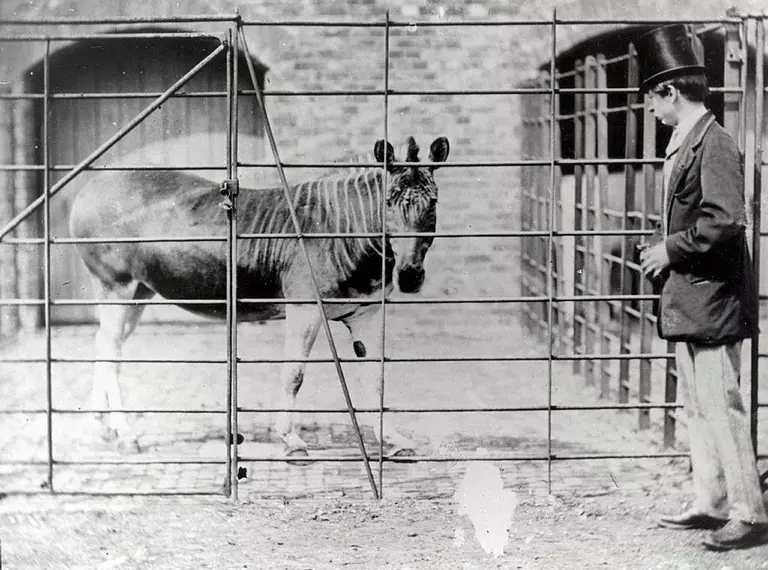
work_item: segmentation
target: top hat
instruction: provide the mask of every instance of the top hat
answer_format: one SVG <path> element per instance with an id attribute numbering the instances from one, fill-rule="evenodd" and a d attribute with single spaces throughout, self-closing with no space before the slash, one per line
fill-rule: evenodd
<path id="1" fill-rule="evenodd" d="M 657 28 L 640 36 L 635 45 L 638 57 L 642 81 L 639 91 L 642 96 L 650 87 L 682 75 L 699 74 L 705 74 L 705 69 L 701 55 L 701 45 L 700 41 L 685 24 L 673 24 Z"/>

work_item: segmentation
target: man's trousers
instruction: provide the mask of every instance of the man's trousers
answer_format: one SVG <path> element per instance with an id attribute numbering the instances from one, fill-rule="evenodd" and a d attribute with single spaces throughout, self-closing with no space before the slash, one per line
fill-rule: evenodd
<path id="1" fill-rule="evenodd" d="M 682 388 L 688 424 L 694 485 L 696 496 L 694 507 L 701 512 L 719 518 L 763 523 L 768 522 L 768 517 L 762 496 L 756 462 L 750 436 L 750 413 L 744 406 L 739 387 L 742 342 L 719 346 L 706 346 L 681 342 L 676 344 L 676 359 L 679 381 Z"/>

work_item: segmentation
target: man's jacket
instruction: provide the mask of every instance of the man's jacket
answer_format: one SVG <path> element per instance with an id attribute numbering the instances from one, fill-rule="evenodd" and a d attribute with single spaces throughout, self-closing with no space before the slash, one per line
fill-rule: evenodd
<path id="1" fill-rule="evenodd" d="M 668 236 L 665 241 L 670 264 L 661 294 L 658 325 L 660 337 L 670 340 L 710 345 L 729 344 L 749 337 L 757 331 L 759 311 L 746 235 L 746 214 L 744 200 L 743 165 L 735 142 L 708 111 L 696 124 L 680 147 L 670 178 L 666 209 Z"/>

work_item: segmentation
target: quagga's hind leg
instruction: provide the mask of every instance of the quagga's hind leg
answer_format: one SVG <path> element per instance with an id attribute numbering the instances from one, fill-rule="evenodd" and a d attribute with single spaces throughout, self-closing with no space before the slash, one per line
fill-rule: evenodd
<path id="1" fill-rule="evenodd" d="M 382 326 L 378 305 L 369 305 L 361 309 L 343 321 L 349 330 L 352 338 L 355 354 L 360 357 L 380 358 L 382 353 Z M 390 449 L 384 449 L 390 456 L 405 457 L 415 455 L 416 443 L 404 434 L 401 419 L 403 415 L 394 413 L 385 414 L 383 425 L 383 442 Z M 380 403 L 382 371 L 381 361 L 365 362 L 361 367 L 363 373 L 355 375 L 361 384 L 361 391 L 366 401 L 358 403 L 357 407 L 378 408 Z M 382 426 L 379 420 L 379 414 L 364 413 L 358 416 L 359 422 L 372 428 L 378 441 L 382 442 Z"/>
<path id="2" fill-rule="evenodd" d="M 287 361 L 305 359 L 309 356 L 321 323 L 321 319 L 317 306 L 313 305 L 287 305 L 286 309 L 284 349 L 284 357 L 286 361 L 283 365 L 281 376 L 282 393 L 280 399 L 280 408 L 284 410 L 279 412 L 275 426 L 278 435 L 285 445 L 287 455 L 307 456 L 307 445 L 299 436 L 296 430 L 296 426 L 298 419 L 298 413 L 294 412 L 297 394 L 302 385 L 306 366 L 306 362 L 289 362 Z"/>
<path id="3" fill-rule="evenodd" d="M 123 450 L 139 452 L 138 441 L 124 413 L 119 412 L 123 407 L 122 396 L 119 381 L 120 364 L 116 360 L 120 359 L 124 343 L 136 327 L 145 305 L 114 305 L 104 304 L 98 306 L 99 320 L 99 328 L 95 338 L 97 363 L 95 363 L 91 398 L 92 409 L 109 409 L 106 421 L 103 414 L 98 414 L 103 437 L 108 440 L 115 440 Z M 155 294 L 139 282 L 131 282 L 125 285 L 106 284 L 94 278 L 94 290 L 99 299 L 110 300 L 142 300 L 150 298 Z"/>

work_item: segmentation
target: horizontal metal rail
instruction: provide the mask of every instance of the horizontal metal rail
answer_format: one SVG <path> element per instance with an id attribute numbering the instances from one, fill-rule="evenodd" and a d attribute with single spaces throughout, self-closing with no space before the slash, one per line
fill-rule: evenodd
<path id="1" fill-rule="evenodd" d="M 383 301 L 388 305 L 472 304 L 515 304 L 544 303 L 551 299 L 554 303 L 647 300 L 656 300 L 660 296 L 656 294 L 627 294 L 596 295 L 530 296 L 449 297 L 399 298 L 387 298 Z M 125 305 L 131 306 L 148 305 L 222 305 L 226 303 L 226 299 L 175 299 L 161 298 L 159 299 L 53 299 L 51 303 L 58 306 Z M 246 298 L 237 299 L 237 303 L 241 305 L 257 304 L 265 305 L 311 304 L 317 302 L 310 298 Z M 322 303 L 341 305 L 369 305 L 382 303 L 380 298 L 324 298 Z M 0 299 L 0 306 L 32 306 L 44 304 L 44 299 Z"/>
<path id="2" fill-rule="evenodd" d="M 222 415 L 226 414 L 226 410 L 197 410 L 165 408 L 122 408 L 119 410 L 103 408 L 83 409 L 57 408 L 53 407 L 52 413 L 67 415 L 78 415 L 99 414 L 114 413 L 116 412 L 128 414 L 142 414 L 195 415 Z M 19 408 L 9 408 L 7 409 L 0 409 L 0 414 L 7 415 L 33 415 L 47 413 L 47 409 L 42 409 L 29 408 L 25 409 Z"/>
<path id="3" fill-rule="evenodd" d="M 205 170 L 225 170 L 226 166 L 216 165 L 204 165 L 145 165 L 141 166 L 133 165 L 112 166 L 104 165 L 94 165 L 83 168 L 82 171 L 141 171 L 192 170 L 196 171 Z M 0 165 L 0 171 L 45 171 L 44 165 L 30 165 L 8 164 L 6 165 Z M 56 165 L 49 167 L 49 171 L 65 171 L 72 170 L 75 165 Z"/>
<path id="4" fill-rule="evenodd" d="M 437 166 L 443 168 L 465 168 L 472 167 L 479 168 L 512 167 L 547 166 L 552 162 L 542 159 L 525 159 L 513 161 L 464 162 L 439 163 L 421 162 L 422 167 Z M 136 165 L 108 166 L 90 166 L 82 168 L 83 171 L 99 171 L 103 170 L 114 171 L 147 170 L 222 170 L 226 167 L 218 165 L 171 165 L 167 166 L 157 165 Z M 663 164 L 663 159 L 658 158 L 642 159 L 604 158 L 588 159 L 556 159 L 554 164 L 565 165 L 592 165 L 607 164 L 626 165 Z M 382 166 L 377 163 L 312 162 L 294 162 L 281 165 L 287 168 L 312 168 L 333 169 L 356 168 L 374 168 Z M 0 170 L 26 171 L 43 170 L 44 165 L 23 165 L 8 164 L 0 166 Z M 240 162 L 237 166 L 247 168 L 275 168 L 275 164 L 268 162 Z M 49 168 L 54 171 L 65 170 L 72 170 L 74 165 L 53 165 Z M 409 163 L 395 162 L 391 166 L 405 166 Z"/>
<path id="5" fill-rule="evenodd" d="M 100 238 L 52 238 L 51 243 L 59 245 L 70 244 L 131 243 L 221 242 L 227 239 L 222 236 L 153 236 L 143 237 L 117 236 Z M 442 232 L 395 232 L 386 235 L 392 239 L 415 237 L 451 238 L 486 238 L 509 237 L 546 237 L 550 233 L 543 230 L 524 230 L 526 231 Z M 652 230 L 575 230 L 553 231 L 554 237 L 581 236 L 634 236 L 638 237 L 654 235 Z M 382 234 L 370 232 L 311 232 L 301 234 L 302 237 L 318 239 L 337 238 L 380 238 Z M 258 234 L 245 233 L 237 235 L 237 239 L 297 239 L 298 233 L 280 233 Z M 45 238 L 5 238 L 0 243 L 9 244 L 45 244 Z"/>
<path id="6" fill-rule="evenodd" d="M 13 42 L 30 42 L 34 41 L 47 42 L 91 41 L 110 40 L 137 39 L 154 39 L 181 38 L 194 39 L 207 38 L 223 40 L 224 36 L 220 34 L 188 32 L 172 32 L 137 33 L 105 33 L 83 34 L 57 35 L 14 35 L 0 36 L 0 43 Z M 0 26 L 4 25 L 0 21 Z"/>
<path id="7" fill-rule="evenodd" d="M 374 89 L 360 90 L 276 90 L 263 92 L 263 96 L 280 97 L 347 97 L 404 96 L 496 96 L 519 95 L 550 94 L 552 90 L 537 88 L 516 88 L 512 89 L 390 89 L 386 91 Z M 48 98 L 54 100 L 149 99 L 159 97 L 163 92 L 112 92 L 108 93 L 96 92 L 63 92 L 50 94 Z M 554 91 L 559 94 L 592 94 L 599 93 L 618 94 L 637 93 L 635 88 L 558 88 Z M 227 96 L 226 91 L 197 91 L 175 93 L 170 99 L 204 98 L 223 98 Z M 41 93 L 1 93 L 0 100 L 42 100 L 46 96 Z M 578 113 L 556 115 L 557 120 L 594 115 L 596 111 L 583 111 Z M 742 94 L 740 89 L 712 86 L 710 92 Z M 601 109 L 601 113 L 618 113 L 627 110 L 626 106 Z M 239 96 L 255 96 L 255 90 L 238 90 Z M 535 119 L 525 119 L 524 123 L 549 120 L 543 117 Z M 644 107 L 641 102 L 632 106 L 639 111 Z M 219 36 L 203 36 L 219 38 Z"/>
<path id="8" fill-rule="evenodd" d="M 237 14 L 201 14 L 197 15 L 169 16 L 165 17 L 117 17 L 95 18 L 64 17 L 48 18 L 43 17 L 31 19 L 17 18 L 19 19 L 8 18 L 0 20 L 0 26 L 29 26 L 52 25 L 98 25 L 113 24 L 188 23 L 229 22 L 235 21 L 241 17 Z"/>
<path id="9" fill-rule="evenodd" d="M 69 100 L 134 99 L 155 98 L 161 95 L 163 92 L 95 92 L 91 93 L 85 92 L 62 92 L 58 93 L 51 93 L 48 99 L 57 100 Z M 170 99 L 203 98 L 211 98 L 226 97 L 226 92 L 222 91 L 196 91 L 194 92 L 178 92 L 171 96 Z M 45 95 L 41 93 L 1 93 L 0 100 L 31 100 L 44 99 Z"/>
<path id="10" fill-rule="evenodd" d="M 421 96 L 440 95 L 463 96 L 492 96 L 542 94 L 549 93 L 549 90 L 537 88 L 521 88 L 491 89 L 391 89 L 385 91 L 378 89 L 313 90 L 273 90 L 264 92 L 263 96 L 282 97 L 350 97 L 397 96 Z M 161 92 L 121 92 L 99 93 L 79 92 L 51 93 L 50 99 L 134 99 L 151 98 L 159 96 Z M 209 98 L 226 97 L 226 91 L 194 91 L 179 94 L 172 98 Z M 1 94 L 0 99 L 14 99 L 19 100 L 44 98 L 43 93 L 13 93 Z M 244 89 L 238 91 L 238 96 L 255 96 L 255 90 Z"/>
<path id="11" fill-rule="evenodd" d="M 175 243 L 198 242 L 223 242 L 227 240 L 226 236 L 155 236 L 153 237 L 118 237 L 96 238 L 53 238 L 51 243 L 58 244 L 93 244 L 116 243 Z"/>
<path id="12" fill-rule="evenodd" d="M 679 19 L 660 19 L 650 20 L 638 18 L 594 19 L 538 19 L 522 20 L 502 19 L 485 21 L 443 20 L 402 21 L 392 20 L 388 22 L 389 27 L 405 27 L 415 31 L 420 27 L 468 27 L 539 26 L 566 25 L 587 25 L 636 24 L 659 25 L 676 23 L 699 24 L 739 24 L 743 21 L 739 18 L 727 18 Z M 255 21 L 243 20 L 242 25 L 246 27 L 290 26 L 301 27 L 377 27 L 384 28 L 387 24 L 375 21 L 343 21 L 291 20 Z"/>
<path id="13" fill-rule="evenodd" d="M 496 407 L 488 408 L 476 407 L 385 407 L 384 411 L 388 413 L 404 413 L 409 414 L 424 413 L 428 414 L 437 413 L 484 413 L 545 412 L 550 408 L 543 406 L 532 406 Z M 553 405 L 551 409 L 559 411 L 600 411 L 646 409 L 669 409 L 682 408 L 683 404 L 671 403 L 639 403 L 596 405 Z M 329 414 L 344 414 L 349 412 L 346 408 L 286 408 L 272 407 L 258 408 L 238 407 L 238 413 L 271 414 L 286 412 Z M 225 414 L 227 410 L 187 410 L 156 408 L 120 408 L 119 413 L 136 414 L 168 414 L 172 415 L 187 414 Z M 77 409 L 53 408 L 53 413 L 72 415 L 80 415 L 106 413 L 113 413 L 117 410 L 105 409 Z M 29 415 L 47 413 L 47 409 L 0 409 L 0 414 Z M 380 408 L 356 408 L 356 413 L 376 414 L 380 413 Z"/>
<path id="14" fill-rule="evenodd" d="M 356 21 L 290 20 L 255 21 L 242 21 L 243 27 L 265 27 L 278 26 L 301 27 L 356 28 L 366 28 L 405 27 L 414 31 L 421 27 L 481 27 L 552 26 L 552 20 L 509 20 L 475 21 L 471 22 L 463 21 L 401 21 L 389 20 L 389 22 L 373 21 Z"/>
<path id="15" fill-rule="evenodd" d="M 545 361 L 549 360 L 549 355 L 533 356 L 473 356 L 434 356 L 385 357 L 383 362 L 396 363 L 424 363 L 483 362 L 495 363 L 504 362 L 530 362 Z M 94 358 L 72 358 L 51 358 L 51 362 L 72 363 L 112 362 L 129 363 L 155 363 L 226 364 L 226 359 L 195 360 L 175 359 L 126 358 L 118 359 Z M 675 357 L 673 353 L 604 354 L 593 354 L 553 355 L 551 359 L 561 361 L 604 360 L 668 359 Z M 241 364 L 330 363 L 337 362 L 332 358 L 309 357 L 305 358 L 256 358 L 238 357 L 237 362 Z M 46 363 L 47 359 L 30 357 L 2 357 L 0 363 Z M 382 358 L 365 357 L 347 358 L 339 357 L 339 362 L 350 363 L 381 362 Z"/>
<path id="16" fill-rule="evenodd" d="M 448 163 L 420 162 L 420 166 L 427 167 L 431 166 L 443 168 L 457 168 L 480 167 L 484 168 L 503 167 L 548 166 L 553 162 L 545 159 L 524 159 L 520 160 L 496 161 L 455 161 Z M 663 158 L 610 158 L 568 159 L 562 158 L 554 160 L 555 165 L 596 165 L 605 164 L 628 165 L 663 164 Z M 382 166 L 377 163 L 346 163 L 324 162 L 298 162 L 282 164 L 283 167 L 292 168 L 364 168 Z M 267 162 L 239 162 L 238 166 L 246 168 L 274 168 L 275 164 Z M 410 163 L 394 162 L 389 166 L 408 166 Z"/>
<path id="17" fill-rule="evenodd" d="M 131 357 L 111 358 L 91 358 L 69 357 L 53 357 L 49 360 L 54 363 L 97 363 L 101 362 L 116 363 L 128 363 L 135 364 L 139 363 L 178 364 L 226 364 L 226 358 L 215 359 L 211 358 L 207 359 L 147 358 L 135 358 Z M 19 357 L 5 356 L 0 358 L 0 363 L 35 363 L 40 364 L 48 362 L 45 358 L 39 357 Z M 355 361 L 350 358 L 350 362 Z"/>
<path id="18" fill-rule="evenodd" d="M 428 463 L 483 462 L 497 461 L 506 462 L 557 461 L 625 459 L 643 459 L 689 457 L 689 453 L 679 452 L 663 452 L 650 454 L 608 453 L 579 454 L 525 455 L 510 455 L 506 454 L 488 455 L 479 455 L 471 452 L 463 454 L 411 456 L 395 456 L 383 455 L 382 460 L 394 463 L 412 463 L 421 462 Z M 351 462 L 360 460 L 352 456 L 310 456 L 306 457 L 302 456 L 300 461 L 315 462 Z M 240 456 L 239 460 L 243 462 L 296 462 L 296 456 L 278 457 Z M 378 455 L 370 454 L 371 459 L 379 459 Z"/>
<path id="19" fill-rule="evenodd" d="M 282 97 L 349 97 L 404 96 L 436 96 L 440 95 L 461 96 L 495 96 L 518 95 L 551 94 L 550 89 L 520 87 L 503 89 L 390 89 L 386 91 L 374 89 L 320 90 L 280 90 L 264 91 L 263 96 Z M 133 99 L 156 98 L 163 92 L 61 92 L 49 94 L 49 99 L 58 100 L 123 99 Z M 637 93 L 635 88 L 555 88 L 555 94 L 593 94 L 597 93 L 618 94 Z M 170 98 L 224 98 L 228 94 L 224 91 L 195 91 L 176 94 Z M 17 100 L 33 100 L 46 98 L 43 93 L 8 93 L 0 94 L 0 99 Z M 712 86 L 710 92 L 742 94 L 740 89 Z M 625 107 L 608 107 L 599 112 L 612 112 L 627 111 Z M 254 96 L 256 91 L 244 89 L 237 92 L 239 96 Z M 557 118 L 595 114 L 595 111 L 585 111 L 575 115 L 557 115 Z M 643 104 L 636 104 L 633 108 L 642 109 Z M 547 119 L 529 119 L 526 121 L 548 120 Z M 219 36 L 204 36 L 219 39 Z"/>
<path id="20" fill-rule="evenodd" d="M 93 460 L 87 459 L 74 461 L 72 460 L 53 460 L 51 464 L 59 466 L 87 466 L 100 465 L 129 466 L 134 465 L 138 466 L 155 465 L 221 465 L 221 460 L 208 459 L 168 458 L 158 458 L 156 459 L 145 459 L 113 460 L 107 459 Z M 37 466 L 48 465 L 47 461 L 29 459 L 31 460 L 0 460 L 0 465 L 22 465 Z"/>
<path id="21" fill-rule="evenodd" d="M 553 454 L 547 455 L 538 454 L 522 455 L 498 454 L 481 454 L 471 453 L 456 453 L 448 455 L 400 456 L 384 455 L 381 459 L 394 463 L 430 462 L 436 463 L 453 462 L 480 462 L 497 461 L 512 462 L 523 461 L 527 462 L 552 460 L 556 461 L 630 459 L 677 458 L 689 457 L 689 453 L 681 452 L 636 453 Z M 79 462 L 54 460 L 54 465 L 65 466 L 97 465 L 112 466 L 131 466 L 187 464 L 194 465 L 221 464 L 220 460 L 183 460 L 165 459 L 124 461 L 122 460 L 90 460 Z M 358 455 L 313 455 L 300 457 L 302 462 L 360 462 Z M 297 462 L 296 456 L 238 456 L 239 461 L 252 463 L 269 462 Z M 17 465 L 40 466 L 47 465 L 47 462 L 36 460 L 8 460 L 0 461 L 0 465 Z M 369 454 L 370 459 L 379 459 L 378 454 Z M 169 495 L 176 494 L 170 491 Z"/>
<path id="22" fill-rule="evenodd" d="M 741 18 L 725 18 L 681 19 L 677 18 L 648 20 L 639 18 L 590 19 L 541 19 L 519 20 L 503 19 L 484 21 L 453 21 L 439 20 L 403 21 L 391 20 L 387 22 L 354 20 L 340 21 L 330 21 L 290 19 L 265 21 L 242 20 L 241 24 L 245 27 L 292 27 L 369 28 L 404 27 L 415 31 L 420 27 L 471 27 L 475 28 L 513 26 L 587 25 L 632 24 L 660 25 L 675 23 L 702 24 L 742 24 Z M 241 16 L 237 14 L 220 14 L 218 15 L 194 15 L 167 17 L 60 18 L 10 19 L 0 19 L 0 26 L 82 25 L 126 24 L 228 22 L 240 20 Z"/>
<path id="23" fill-rule="evenodd" d="M 423 407 L 417 408 L 385 407 L 384 411 L 388 413 L 418 414 L 469 413 L 506 413 L 529 412 L 564 411 L 606 411 L 652 409 L 682 409 L 685 404 L 671 402 L 610 404 L 604 405 L 561 405 L 553 404 L 551 408 L 545 406 L 485 407 L 445 407 L 435 408 Z M 347 408 L 286 408 L 272 407 L 260 408 L 238 407 L 238 413 L 267 414 L 274 414 L 286 412 L 294 412 L 304 414 L 348 414 Z M 201 415 L 225 415 L 227 410 L 199 410 L 164 408 L 121 408 L 118 413 L 133 414 Z M 113 409 L 83 409 L 53 408 L 52 413 L 64 415 L 82 415 L 112 413 L 117 411 Z M 0 409 L 1 415 L 38 415 L 47 413 L 48 409 L 18 409 Z M 356 414 L 378 414 L 381 408 L 356 408 Z M 768 402 L 760 402 L 757 407 L 768 408 Z"/>
<path id="24" fill-rule="evenodd" d="M 182 497 L 209 497 L 222 494 L 220 489 L 212 489 L 208 491 L 186 491 L 182 490 L 162 491 L 116 491 L 112 492 L 106 491 L 69 491 L 56 489 L 56 496 L 73 497 L 171 497 L 175 496 Z M 3 491 L 3 495 L 20 497 L 33 496 L 39 496 L 41 491 L 10 490 Z"/>

